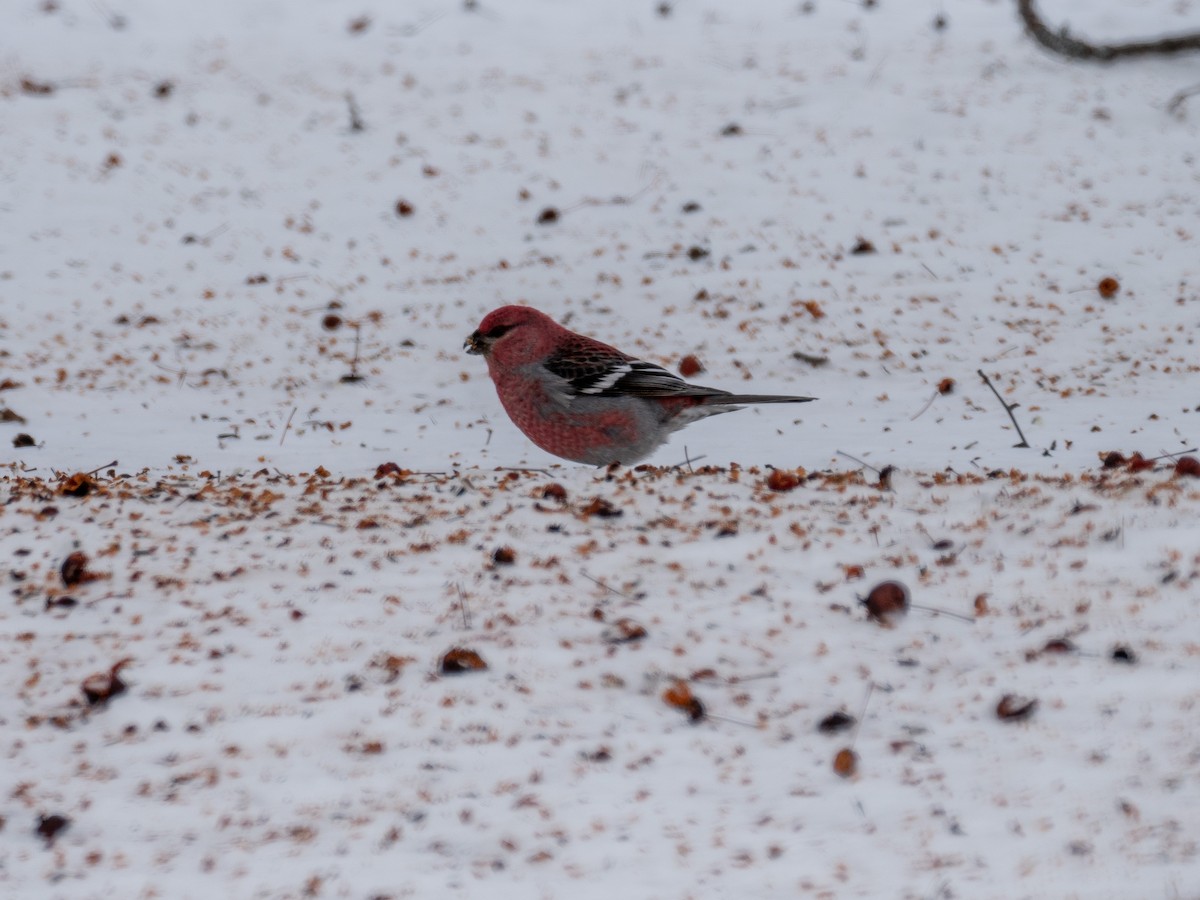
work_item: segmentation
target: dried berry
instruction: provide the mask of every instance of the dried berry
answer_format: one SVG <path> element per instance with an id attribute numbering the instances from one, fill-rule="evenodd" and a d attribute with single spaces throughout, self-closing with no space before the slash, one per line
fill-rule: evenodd
<path id="1" fill-rule="evenodd" d="M 703 365 L 695 355 L 690 354 L 683 357 L 680 362 L 679 367 L 679 374 L 685 378 L 692 378 L 704 371 Z"/>
<path id="2" fill-rule="evenodd" d="M 1192 456 L 1182 456 L 1176 462 L 1174 470 L 1175 475 L 1180 476 L 1200 477 L 1200 460 Z"/>
<path id="3" fill-rule="evenodd" d="M 64 584 L 68 587 L 72 587 L 86 580 L 88 573 L 87 569 L 88 559 L 87 555 L 81 551 L 75 551 L 64 560 L 60 568 L 60 575 Z"/>
<path id="4" fill-rule="evenodd" d="M 1116 295 L 1120 289 L 1120 285 L 1116 278 L 1110 277 L 1105 277 L 1097 284 L 1097 289 L 1102 298 L 1109 299 Z"/>
<path id="5" fill-rule="evenodd" d="M 884 624 L 890 624 L 893 620 L 906 614 L 910 604 L 910 596 L 907 587 L 898 581 L 884 581 L 872 588 L 865 599 L 860 599 L 871 617 Z"/>
<path id="6" fill-rule="evenodd" d="M 802 478 L 795 471 L 774 469 L 767 478 L 765 483 L 770 490 L 778 492 L 784 492 L 792 490 L 801 484 Z"/>
<path id="7" fill-rule="evenodd" d="M 857 774 L 859 758 L 857 753 L 851 748 L 847 747 L 839 750 L 835 756 L 833 764 L 833 768 L 836 774 L 843 778 L 849 778 Z"/>
<path id="8" fill-rule="evenodd" d="M 551 483 L 541 488 L 540 495 L 543 499 L 554 500 L 560 502 L 565 502 L 567 498 L 567 491 L 561 484 L 555 483 Z"/>
<path id="9" fill-rule="evenodd" d="M 440 660 L 440 670 L 442 674 L 457 674 L 474 671 L 486 670 L 488 666 L 481 656 L 476 652 L 467 648 L 457 647 L 447 652 Z"/>

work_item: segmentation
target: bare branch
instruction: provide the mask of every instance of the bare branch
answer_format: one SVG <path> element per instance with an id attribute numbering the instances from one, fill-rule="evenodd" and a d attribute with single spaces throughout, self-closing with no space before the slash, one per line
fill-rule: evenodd
<path id="1" fill-rule="evenodd" d="M 1017 0 L 1018 13 L 1031 37 L 1051 52 L 1073 59 L 1104 62 L 1110 62 L 1120 58 L 1153 55 L 1170 55 L 1183 52 L 1200 51 L 1200 33 L 1187 33 L 1167 36 L 1155 39 L 1117 44 L 1098 44 L 1072 36 L 1065 26 L 1054 32 L 1045 24 L 1036 8 L 1033 0 Z"/>
<path id="2" fill-rule="evenodd" d="M 1030 446 L 1025 438 L 1013 413 L 1013 409 L 1019 404 L 1010 404 L 1006 402 L 987 376 L 980 368 L 977 373 L 1003 406 L 1021 439 L 1020 443 L 1014 446 L 1017 448 L 1029 448 Z"/>

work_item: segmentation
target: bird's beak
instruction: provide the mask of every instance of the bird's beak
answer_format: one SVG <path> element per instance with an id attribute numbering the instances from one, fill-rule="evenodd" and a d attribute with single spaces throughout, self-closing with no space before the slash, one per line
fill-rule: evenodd
<path id="1" fill-rule="evenodd" d="M 464 349 L 468 354 L 477 355 L 483 355 L 487 347 L 482 334 L 477 330 L 468 337 L 464 343 Z"/>

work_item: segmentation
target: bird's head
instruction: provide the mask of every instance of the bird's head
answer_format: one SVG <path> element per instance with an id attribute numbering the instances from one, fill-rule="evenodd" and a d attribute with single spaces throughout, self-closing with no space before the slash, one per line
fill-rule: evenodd
<path id="1" fill-rule="evenodd" d="M 465 341 L 464 348 L 468 354 L 482 355 L 491 361 L 496 353 L 502 358 L 508 358 L 515 362 L 521 357 L 544 352 L 549 339 L 563 329 L 547 316 L 533 308 L 509 305 L 498 308 L 487 314 L 476 329 Z"/>

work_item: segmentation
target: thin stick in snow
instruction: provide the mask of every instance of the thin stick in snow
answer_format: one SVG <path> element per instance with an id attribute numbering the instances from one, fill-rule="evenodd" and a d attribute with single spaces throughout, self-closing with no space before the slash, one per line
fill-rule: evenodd
<path id="1" fill-rule="evenodd" d="M 1012 411 L 1020 404 L 1009 404 L 1003 398 L 982 369 L 978 369 L 977 373 L 993 393 L 1001 404 L 1005 410 L 1021 438 L 1021 442 L 1015 445 L 1016 448 L 1028 448 L 1030 447 Z"/>
<path id="2" fill-rule="evenodd" d="M 282 446 L 287 434 L 291 427 L 292 420 L 298 408 L 294 407 L 289 416 L 281 435 L 280 446 Z"/>

